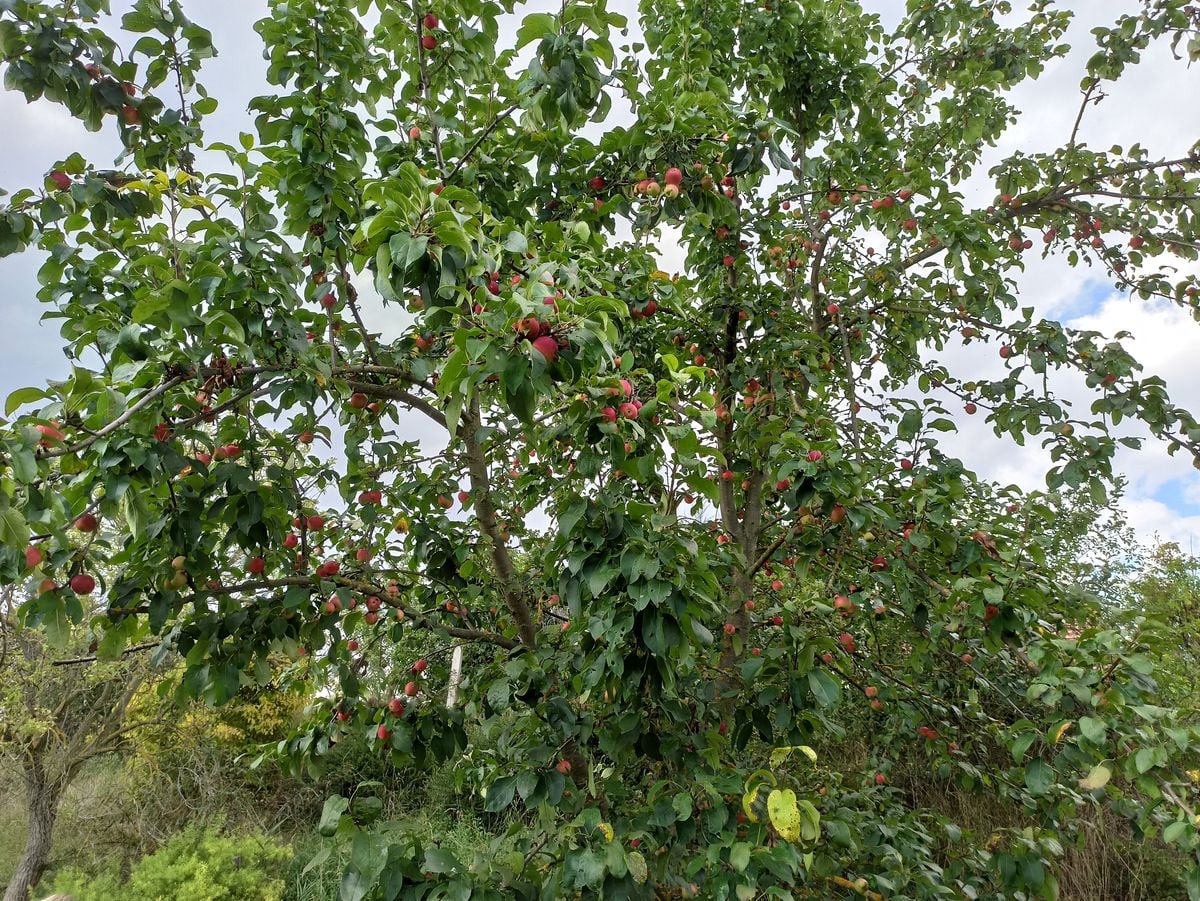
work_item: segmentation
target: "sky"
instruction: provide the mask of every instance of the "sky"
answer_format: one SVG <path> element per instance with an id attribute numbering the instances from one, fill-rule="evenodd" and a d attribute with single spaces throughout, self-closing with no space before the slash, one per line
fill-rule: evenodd
<path id="1" fill-rule="evenodd" d="M 1175 401 L 1194 409 L 1200 406 L 1200 371 L 1195 352 L 1200 331 L 1187 313 L 1164 302 L 1147 302 L 1125 298 L 1088 268 L 1073 270 L 1060 260 L 1043 261 L 1032 255 L 1019 281 L 1021 303 L 1068 325 L 1106 333 L 1131 332 L 1128 345 L 1147 371 L 1164 377 Z M 1154 156 L 1181 157 L 1200 135 L 1200 66 L 1187 67 L 1160 47 L 1110 89 L 1101 106 L 1089 110 L 1081 126 L 1080 141 L 1096 148 L 1141 143 Z M 1023 115 L 979 170 L 1015 151 L 1034 153 L 1065 143 L 1078 105 L 1080 78 L 1093 46 L 1089 30 L 1139 8 L 1140 0 L 1062 0 L 1077 15 L 1067 39 L 1074 49 L 1065 59 L 1052 62 L 1037 82 L 1017 88 L 1011 98 Z M 235 141 L 237 133 L 254 130 L 248 100 L 267 89 L 261 44 L 252 26 L 266 12 L 267 0 L 191 0 L 183 5 L 190 15 L 212 31 L 220 55 L 207 63 L 200 79 L 222 106 L 205 120 L 209 140 Z M 99 167 L 108 168 L 120 150 L 114 130 L 91 135 L 60 108 L 45 102 L 28 105 L 20 94 L 0 90 L 0 120 L 14 127 L 0 143 L 0 188 L 38 187 L 55 162 L 78 150 Z M 1120 450 L 1116 468 L 1130 480 L 1123 506 L 1143 540 L 1177 540 L 1185 550 L 1200 551 L 1200 474 L 1186 455 L 1170 458 L 1162 444 L 1148 439 L 1142 452 Z M 38 257 L 31 253 L 0 260 L 0 399 L 15 389 L 65 375 L 68 369 L 55 323 L 40 324 L 43 307 L 36 298 Z M 1041 488 L 1048 461 L 1040 449 L 995 438 L 982 416 L 961 418 L 960 433 L 944 441 L 944 450 L 960 456 L 985 477 L 1031 489 Z M 989 378 L 1002 370 L 993 345 L 948 348 L 940 357 L 955 370 Z M 395 311 L 366 310 L 370 327 L 391 333 L 405 322 Z M 894 24 L 903 8 L 899 0 L 864 0 L 864 6 Z M 985 176 L 979 174 L 967 186 L 968 197 L 984 206 L 996 192 Z M 661 242 L 666 270 L 678 269 L 681 256 L 668 239 Z M 1081 384 L 1062 383 L 1062 393 L 1086 405 L 1088 396 Z M 635 0 L 610 0 L 609 6 L 636 20 Z M 418 414 L 402 423 L 433 440 Z M 558 0 L 527 3 L 526 10 L 558 9 Z M 122 13 L 130 3 L 114 0 L 114 9 Z"/>

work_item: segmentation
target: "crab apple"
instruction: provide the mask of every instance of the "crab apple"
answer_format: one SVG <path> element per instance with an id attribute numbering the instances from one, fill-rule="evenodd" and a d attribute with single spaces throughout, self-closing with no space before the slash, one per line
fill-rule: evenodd
<path id="1" fill-rule="evenodd" d="M 836 303 L 829 303 L 826 308 L 828 315 L 835 317 L 839 314 L 840 310 L 840 306 Z"/>
<path id="2" fill-rule="evenodd" d="M 419 692 L 419 688 L 415 681 L 408 681 L 404 687 L 404 694 L 409 697 L 415 697 Z"/>
<path id="3" fill-rule="evenodd" d="M 74 521 L 75 528 L 80 532 L 91 533 L 96 531 L 98 527 L 98 520 L 96 516 L 90 513 L 83 514 Z"/>
<path id="4" fill-rule="evenodd" d="M 820 659 L 827 665 L 831 665 L 834 661 L 834 657 L 832 653 L 828 652 L 825 652 L 820 655 Z"/>
<path id="5" fill-rule="evenodd" d="M 422 134 L 421 129 L 417 126 L 412 126 L 409 130 L 408 135 L 411 142 L 415 143 L 420 141 Z"/>
<path id="6" fill-rule="evenodd" d="M 914 463 L 909 459 L 905 458 L 900 461 L 900 466 L 901 470 L 906 471 L 912 471 Z"/>
<path id="7" fill-rule="evenodd" d="M 298 546 L 299 542 L 298 536 L 293 533 L 289 533 L 285 538 L 283 542 L 283 546 L 288 549 L 292 549 Z"/>
<path id="8" fill-rule="evenodd" d="M 772 581 L 771 586 L 772 590 L 777 592 L 783 590 L 784 584 L 780 579 L 776 579 Z"/>
<path id="9" fill-rule="evenodd" d="M 881 571 L 887 569 L 889 564 L 887 559 L 882 556 L 877 556 L 872 559 L 871 565 L 873 569 L 877 571 Z"/>
<path id="10" fill-rule="evenodd" d="M 988 604 L 985 607 L 985 622 L 993 619 L 1000 613 L 998 605 Z"/>
<path id="11" fill-rule="evenodd" d="M 878 711 L 883 708 L 883 702 L 877 698 L 873 698 L 870 702 L 870 706 L 873 710 Z"/>
<path id="12" fill-rule="evenodd" d="M 137 108 L 129 106 L 124 106 L 121 111 L 124 122 L 129 125 L 136 125 L 140 124 L 141 120 L 140 112 Z"/>
<path id="13" fill-rule="evenodd" d="M 565 759 L 561 759 L 556 765 L 556 770 L 563 775 L 569 774 L 571 772 L 572 768 L 571 762 Z"/>
<path id="14" fill-rule="evenodd" d="M 744 603 L 744 608 L 748 611 L 752 611 L 756 608 L 756 604 L 754 600 L 750 599 Z"/>
<path id="15" fill-rule="evenodd" d="M 600 415 L 606 422 L 615 423 L 618 418 L 618 412 L 612 407 L 605 407 L 600 410 Z"/>
<path id="16" fill-rule="evenodd" d="M 666 170 L 664 174 L 664 183 L 669 186 L 674 186 L 679 187 L 683 181 L 683 173 L 678 167 L 673 167 Z"/>
<path id="17" fill-rule="evenodd" d="M 312 443 L 314 439 L 314 433 L 307 431 L 301 433 L 298 438 L 299 443 L 307 445 Z"/>
<path id="18" fill-rule="evenodd" d="M 53 441 L 65 441 L 65 434 L 56 426 L 44 425 L 40 424 L 34 427 L 42 435 L 41 444 L 44 446 Z"/>
<path id="19" fill-rule="evenodd" d="M 49 178 L 60 191 L 66 191 L 72 186 L 72 179 L 64 172 L 60 170 L 55 170 L 50 173 Z"/>
<path id="20" fill-rule="evenodd" d="M 724 266 L 729 267 L 733 267 L 736 261 L 734 256 L 728 254 L 724 256 L 722 261 Z"/>
<path id="21" fill-rule="evenodd" d="M 425 672 L 428 667 L 428 662 L 423 657 L 414 662 L 411 667 L 411 673 L 418 674 Z"/>
<path id="22" fill-rule="evenodd" d="M 732 623 L 726 622 L 723 627 L 725 634 L 729 635 L 733 635 L 736 631 L 736 626 Z"/>
<path id="23" fill-rule="evenodd" d="M 40 549 L 34 546 L 30 546 L 26 549 L 25 556 L 26 569 L 32 569 L 38 566 L 43 561 L 43 555 Z"/>
<path id="24" fill-rule="evenodd" d="M 349 402 L 349 406 L 355 409 L 364 409 L 368 403 L 368 399 L 366 395 L 360 392 L 355 392 L 350 397 Z"/>
<path id="25" fill-rule="evenodd" d="M 532 347 L 536 351 L 544 358 L 547 363 L 553 362 L 558 355 L 559 349 L 557 339 L 548 335 L 544 335 L 535 339 L 532 343 Z"/>
<path id="26" fill-rule="evenodd" d="M 963 653 L 960 657 L 961 662 L 967 665 L 971 664 L 973 660 L 973 656 L 969 653 Z"/>
<path id="27" fill-rule="evenodd" d="M 331 559 L 326 561 L 321 565 L 327 575 L 336 575 L 340 570 L 340 565 L 339 561 Z"/>
<path id="28" fill-rule="evenodd" d="M 864 693 L 867 698 L 873 698 L 877 697 L 878 693 L 878 688 L 873 685 L 869 685 L 864 688 Z"/>
<path id="29" fill-rule="evenodd" d="M 918 224 L 916 219 L 910 217 L 903 222 L 902 226 L 905 230 L 914 231 L 918 228 Z"/>
<path id="30" fill-rule="evenodd" d="M 1130 248 L 1135 249 L 1139 249 L 1144 245 L 1145 241 L 1144 237 L 1140 235 L 1135 235 L 1130 239 L 1129 244 Z"/>
<path id="31" fill-rule="evenodd" d="M 78 573 L 70 579 L 69 586 L 74 593 L 78 595 L 89 595 L 95 590 L 96 582 L 92 576 L 86 573 Z"/>
<path id="32" fill-rule="evenodd" d="M 622 417 L 628 419 L 638 419 L 639 409 L 635 404 L 628 402 L 620 404 L 619 410 Z"/>
<path id="33" fill-rule="evenodd" d="M 423 27 L 428 30 L 433 30 L 437 29 L 439 25 L 439 21 L 437 16 L 431 13 L 427 13 L 423 18 Z"/>
<path id="34" fill-rule="evenodd" d="M 808 451 L 807 458 L 809 462 L 820 462 L 823 458 L 823 453 L 819 450 L 814 450 Z"/>
<path id="35" fill-rule="evenodd" d="M 787 490 L 790 486 L 790 480 L 785 478 L 777 481 L 776 486 L 776 490 L 781 492 Z"/>
<path id="36" fill-rule="evenodd" d="M 783 617 L 780 615 L 773 616 L 771 621 L 774 626 L 783 626 Z"/>
<path id="37" fill-rule="evenodd" d="M 843 632 L 838 637 L 838 642 L 845 652 L 849 654 L 855 653 L 857 646 L 854 636 L 849 633 Z"/>
<path id="38" fill-rule="evenodd" d="M 384 724 L 380 724 L 377 729 L 376 733 L 377 737 L 380 741 L 388 741 L 392 736 L 392 731 Z"/>
<path id="39" fill-rule="evenodd" d="M 842 613 L 846 613 L 853 612 L 854 605 L 847 595 L 836 595 L 834 601 L 834 609 Z"/>
<path id="40" fill-rule="evenodd" d="M 38 589 L 38 594 L 44 594 L 56 591 L 58 589 L 58 585 L 51 579 L 47 578 L 42 580 L 39 584 Z"/>
<path id="41" fill-rule="evenodd" d="M 846 517 L 846 509 L 840 504 L 836 504 L 831 510 L 829 518 L 831 523 L 838 524 L 844 521 Z"/>
<path id="42" fill-rule="evenodd" d="M 421 45 L 424 50 L 429 51 L 435 50 L 438 44 L 437 38 L 434 35 L 428 34 L 421 37 Z"/>
<path id="43" fill-rule="evenodd" d="M 887 776 L 883 773 L 876 773 L 874 777 L 874 781 L 876 785 L 884 785 L 887 781 Z"/>
<path id="44" fill-rule="evenodd" d="M 347 640 L 346 645 L 347 649 L 352 652 L 357 651 L 359 647 L 359 643 L 356 639 L 352 639 L 348 641 Z"/>
<path id="45" fill-rule="evenodd" d="M 369 548 L 361 547 L 355 551 L 355 558 L 357 562 L 364 563 L 370 560 L 372 555 L 372 551 Z"/>
<path id="46" fill-rule="evenodd" d="M 606 179 L 601 176 L 596 176 L 589 180 L 588 184 L 590 189 L 594 191 L 602 191 L 606 186 Z"/>
<path id="47" fill-rule="evenodd" d="M 732 481 L 734 477 L 734 473 L 730 470 L 726 469 L 721 474 L 722 480 L 727 481 Z"/>
<path id="48" fill-rule="evenodd" d="M 255 575 L 262 574 L 265 570 L 265 561 L 261 556 L 257 556 L 250 559 L 246 567 L 248 572 Z"/>
<path id="49" fill-rule="evenodd" d="M 972 402 L 967 402 L 964 406 L 964 411 L 969 415 L 974 415 L 977 411 L 977 406 Z"/>
<path id="50" fill-rule="evenodd" d="M 1002 345 L 999 350 L 999 355 L 1002 359 L 1006 359 L 1010 358 L 1013 354 L 1013 350 L 1011 346 L 1007 345 Z"/>

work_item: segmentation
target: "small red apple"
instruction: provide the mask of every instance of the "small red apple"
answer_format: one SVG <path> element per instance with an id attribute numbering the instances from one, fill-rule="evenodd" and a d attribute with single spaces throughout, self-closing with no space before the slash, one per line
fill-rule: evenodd
<path id="1" fill-rule="evenodd" d="M 252 574 L 257 575 L 263 573 L 265 569 L 265 561 L 261 556 L 257 556 L 250 559 L 247 565 L 247 571 Z"/>
<path id="2" fill-rule="evenodd" d="M 431 51 L 435 49 L 438 43 L 437 39 L 434 35 L 428 34 L 421 37 L 421 44 L 422 48 L 427 51 Z"/>
<path id="3" fill-rule="evenodd" d="M 96 584 L 95 580 L 91 575 L 84 573 L 78 573 L 70 579 L 69 586 L 74 593 L 80 595 L 89 595 L 95 590 Z"/>
<path id="4" fill-rule="evenodd" d="M 419 688 L 414 681 L 409 681 L 404 688 L 404 694 L 409 697 L 415 697 L 419 692 Z"/>
<path id="5" fill-rule="evenodd" d="M 548 335 L 543 335 L 533 340 L 532 345 L 533 349 L 541 355 L 547 363 L 553 362 L 557 356 L 559 351 L 557 339 Z"/>
<path id="6" fill-rule="evenodd" d="M 76 529 L 82 532 L 88 533 L 95 532 L 98 527 L 98 520 L 96 516 L 90 513 L 85 513 L 76 519 L 74 523 Z"/>

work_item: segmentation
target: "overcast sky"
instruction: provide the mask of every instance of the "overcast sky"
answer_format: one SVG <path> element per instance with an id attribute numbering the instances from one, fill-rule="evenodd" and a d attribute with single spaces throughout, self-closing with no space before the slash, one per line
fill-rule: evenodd
<path id="1" fill-rule="evenodd" d="M 1021 303 L 1068 324 L 1112 334 L 1123 329 L 1135 335 L 1129 346 L 1150 372 L 1164 377 L 1175 400 L 1196 411 L 1200 406 L 1199 327 L 1186 313 L 1168 304 L 1128 300 L 1088 269 L 1031 259 L 1021 281 Z M 1098 149 L 1141 142 L 1153 155 L 1181 157 L 1200 135 L 1200 67 L 1187 68 L 1160 47 L 1109 92 L 1108 98 L 1084 118 L 1080 140 Z M 251 25 L 266 12 L 266 0 L 192 0 L 183 4 L 191 16 L 212 31 L 220 56 L 208 62 L 201 79 L 222 107 L 206 121 L 209 139 L 233 141 L 239 132 L 254 130 L 247 101 L 267 89 L 260 43 Z M 1069 39 L 1075 49 L 1066 60 L 1052 62 L 1037 83 L 1018 89 L 1013 98 L 1023 117 L 992 155 L 995 160 L 1015 150 L 1037 153 L 1066 142 L 1077 106 L 1083 65 L 1093 49 L 1089 29 L 1140 7 L 1138 0 L 1076 0 L 1061 4 L 1075 9 L 1076 17 Z M 101 168 L 109 166 L 120 150 L 113 130 L 91 135 L 57 106 L 48 103 L 26 104 L 21 95 L 0 90 L 0 119 L 14 128 L 0 145 L 0 185 L 10 191 L 29 185 L 37 186 L 56 161 L 77 150 Z M 16 388 L 63 376 L 67 369 L 55 325 L 38 323 L 43 310 L 36 298 L 37 255 L 0 259 L 0 399 Z M 1160 443 L 1148 442 L 1143 452 L 1120 451 L 1119 468 L 1131 481 L 1125 506 L 1133 523 L 1146 540 L 1156 534 L 1180 542 L 1185 549 L 1200 550 L 1200 476 L 1186 456 L 1168 457 Z M 1042 488 L 1047 461 L 1038 448 L 1020 448 L 1008 440 L 995 439 L 981 416 L 962 419 L 961 430 L 946 446 L 987 477 L 1029 488 Z M 994 345 L 950 349 L 943 357 L 959 374 L 986 377 L 1001 371 Z M 893 23 L 904 5 L 898 0 L 865 0 L 864 5 Z M 972 182 L 973 195 L 984 205 L 995 191 L 981 176 Z M 634 0 L 610 0 L 609 5 L 636 20 Z M 400 325 L 393 314 L 369 313 L 376 327 Z M 677 269 L 680 255 L 664 244 L 664 268 Z M 1087 404 L 1083 389 L 1064 383 L 1063 392 Z M 558 1 L 528 3 L 527 11 L 558 9 Z M 123 11 L 129 4 L 114 0 L 114 8 Z"/>

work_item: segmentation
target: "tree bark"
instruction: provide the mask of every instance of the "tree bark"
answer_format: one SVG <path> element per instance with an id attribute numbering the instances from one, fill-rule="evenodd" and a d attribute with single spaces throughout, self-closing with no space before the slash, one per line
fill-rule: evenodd
<path id="1" fill-rule="evenodd" d="M 24 773 L 29 820 L 28 836 L 25 848 L 5 892 L 3 901 L 27 901 L 30 892 L 38 883 L 46 868 L 50 857 L 53 829 L 58 813 L 60 789 L 47 778 L 45 771 L 40 762 L 35 760 Z"/>

